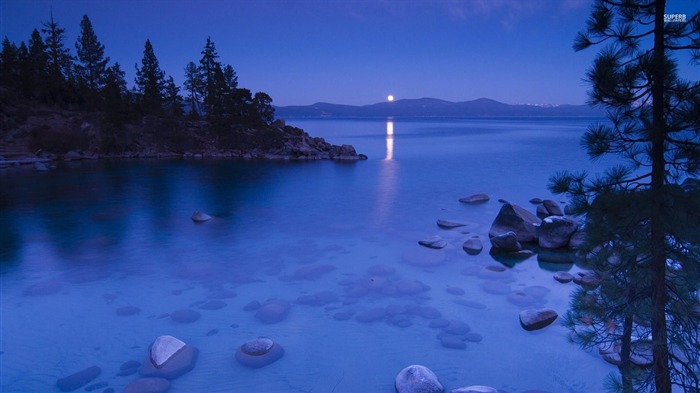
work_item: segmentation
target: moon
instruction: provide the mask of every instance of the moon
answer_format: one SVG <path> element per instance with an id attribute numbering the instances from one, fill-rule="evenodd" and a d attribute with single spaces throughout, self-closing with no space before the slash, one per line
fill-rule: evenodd
<path id="1" fill-rule="evenodd" d="M 387 101 L 391 102 L 394 101 L 394 96 L 392 95 L 388 95 L 387 97 Z"/>

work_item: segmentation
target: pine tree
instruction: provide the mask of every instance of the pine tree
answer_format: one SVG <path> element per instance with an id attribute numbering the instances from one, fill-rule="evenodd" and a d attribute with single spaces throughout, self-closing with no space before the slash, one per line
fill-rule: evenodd
<path id="1" fill-rule="evenodd" d="M 46 46 L 48 58 L 48 74 L 47 87 L 51 100 L 58 101 L 65 99 L 68 92 L 70 79 L 72 78 L 73 59 L 65 45 L 65 29 L 59 27 L 58 23 L 54 21 L 52 13 L 50 22 L 44 22 L 42 31 L 46 37 L 44 41 Z"/>
<path id="2" fill-rule="evenodd" d="M 2 52 L 0 52 L 0 85 L 11 88 L 15 87 L 19 78 L 20 66 L 19 48 L 6 37 L 5 37 L 2 43 Z"/>
<path id="3" fill-rule="evenodd" d="M 203 88 L 203 81 L 200 79 L 199 70 L 194 62 L 189 62 L 185 69 L 185 80 L 184 84 L 185 90 L 189 92 L 188 100 L 190 107 L 190 113 L 197 117 L 201 115 L 201 107 L 200 95 Z"/>
<path id="4" fill-rule="evenodd" d="M 37 29 L 34 29 L 30 38 L 26 55 L 21 62 L 20 71 L 20 87 L 23 93 L 26 97 L 38 99 L 44 99 L 46 94 L 45 81 L 47 75 L 48 59 L 46 52 L 46 47 Z"/>
<path id="5" fill-rule="evenodd" d="M 141 69 L 136 64 L 136 76 L 135 81 L 137 90 L 140 95 L 140 103 L 145 113 L 150 114 L 158 114 L 162 112 L 164 99 L 164 77 L 165 73 L 160 68 L 150 40 L 147 39 L 145 43 Z"/>
<path id="6" fill-rule="evenodd" d="M 109 61 L 109 57 L 104 58 L 104 45 L 100 43 L 94 31 L 91 23 L 87 15 L 84 15 L 80 23 L 81 30 L 75 45 L 79 62 L 76 66 L 76 73 L 81 83 L 85 85 L 89 91 L 96 92 L 103 86 L 105 77 L 106 68 Z"/>
<path id="7" fill-rule="evenodd" d="M 273 99 L 267 94 L 263 92 L 256 92 L 253 98 L 253 105 L 255 109 L 255 115 L 257 120 L 267 125 L 271 124 L 274 119 L 274 109 L 271 104 Z"/>
<path id="8" fill-rule="evenodd" d="M 176 85 L 172 76 L 169 76 L 165 82 L 164 89 L 164 108 L 168 115 L 177 117 L 182 115 L 183 111 L 182 104 L 182 98 L 179 93 L 180 88 Z"/>
<path id="9" fill-rule="evenodd" d="M 568 320 L 575 334 L 586 347 L 605 343 L 620 347 L 622 382 L 615 387 L 626 392 L 655 391 L 659 393 L 670 393 L 674 384 L 688 393 L 700 390 L 700 355 L 697 347 L 700 276 L 700 237 L 696 228 L 700 225 L 700 191 L 680 185 L 688 177 L 700 174 L 700 82 L 683 80 L 678 76 L 675 55 L 681 51 L 693 51 L 692 56 L 696 63 L 700 60 L 700 12 L 689 16 L 686 21 L 665 23 L 665 0 L 596 0 L 585 30 L 577 36 L 573 49 L 582 50 L 594 45 L 607 44 L 597 57 L 586 77 L 591 85 L 591 103 L 608 107 L 610 124 L 592 125 L 582 139 L 582 145 L 593 159 L 613 153 L 625 162 L 593 180 L 584 173 L 560 173 L 552 178 L 551 190 L 558 193 L 569 193 L 578 212 L 587 213 L 586 233 L 589 238 L 585 251 L 602 275 L 603 285 L 596 291 L 585 290 L 575 295 Z M 640 345 L 649 345 L 653 360 L 649 370 L 632 367 L 629 359 Z M 638 339 L 649 336 L 648 343 Z"/>
<path id="10" fill-rule="evenodd" d="M 202 98 L 204 111 L 210 116 L 221 115 L 222 110 L 222 81 L 223 75 L 221 65 L 217 60 L 219 56 L 216 50 L 215 45 L 211 38 L 207 37 L 200 61 L 199 70 L 199 79 L 202 83 L 200 94 Z"/>

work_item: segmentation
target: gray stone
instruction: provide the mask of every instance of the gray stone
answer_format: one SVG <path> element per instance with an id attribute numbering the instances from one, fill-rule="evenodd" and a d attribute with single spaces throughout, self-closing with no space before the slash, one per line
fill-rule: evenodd
<path id="1" fill-rule="evenodd" d="M 493 246 L 501 250 L 510 252 L 514 252 L 522 250 L 522 246 L 519 241 L 515 233 L 511 231 L 505 233 L 491 237 L 490 240 Z"/>
<path id="2" fill-rule="evenodd" d="M 205 222 L 212 219 L 213 218 L 209 215 L 205 213 L 198 211 L 196 211 L 192 214 L 191 219 L 195 222 Z"/>
<path id="3" fill-rule="evenodd" d="M 395 387 L 396 393 L 444 393 L 444 387 L 439 381 L 437 377 L 431 370 L 424 366 L 420 365 L 412 365 L 405 368 L 399 372 L 395 379 Z"/>
<path id="4" fill-rule="evenodd" d="M 66 153 L 65 154 L 63 158 L 67 161 L 77 160 L 81 160 L 83 157 L 84 156 L 80 153 L 74 150 L 71 150 Z"/>
<path id="5" fill-rule="evenodd" d="M 588 290 L 593 290 L 599 287 L 603 279 L 596 273 L 591 271 L 587 271 L 585 272 L 579 272 L 577 277 L 576 275 L 572 281 L 577 284 Z"/>
<path id="6" fill-rule="evenodd" d="M 568 245 L 571 237 L 578 227 L 578 223 L 574 220 L 567 217 L 551 216 L 542 220 L 539 230 L 539 238 L 538 242 L 540 247 L 549 248 L 551 249 L 560 248 Z"/>
<path id="7" fill-rule="evenodd" d="M 519 242 L 536 242 L 538 238 L 538 226 L 542 223 L 540 219 L 530 212 L 517 205 L 506 203 L 501 208 L 490 229 L 489 236 L 494 237 L 509 232 L 514 232 Z"/>
<path id="8" fill-rule="evenodd" d="M 434 249 L 441 249 L 447 246 L 447 242 L 442 239 L 441 237 L 437 236 L 432 236 L 432 237 L 421 240 L 418 243 L 423 246 L 426 247 Z"/>
<path id="9" fill-rule="evenodd" d="M 463 249 L 467 254 L 472 255 L 478 255 L 483 249 L 483 245 L 480 239 L 476 238 L 470 238 L 463 243 Z"/>
<path id="10" fill-rule="evenodd" d="M 555 310 L 543 308 L 541 309 L 530 309 L 521 311 L 519 315 L 521 326 L 528 331 L 539 330 L 549 325 L 557 319 L 558 315 Z"/>
<path id="11" fill-rule="evenodd" d="M 543 200 L 540 198 L 531 198 L 529 202 L 536 205 L 542 204 Z"/>
<path id="12" fill-rule="evenodd" d="M 560 271 L 555 273 L 554 272 L 553 278 L 557 281 L 561 283 L 568 283 L 572 281 L 573 281 L 574 277 L 573 275 L 567 272 Z"/>
<path id="13" fill-rule="evenodd" d="M 486 202 L 490 200 L 490 198 L 487 194 L 481 193 L 477 194 L 474 194 L 467 197 L 461 198 L 459 200 L 460 202 L 465 203 L 473 204 Z"/>

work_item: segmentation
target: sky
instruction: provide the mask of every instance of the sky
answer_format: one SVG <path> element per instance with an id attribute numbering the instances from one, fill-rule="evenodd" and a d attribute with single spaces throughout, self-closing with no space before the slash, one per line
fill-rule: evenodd
<path id="1" fill-rule="evenodd" d="M 307 105 L 318 102 L 363 105 L 385 101 L 390 94 L 397 99 L 430 97 L 452 101 L 466 101 L 485 97 L 511 104 L 584 104 L 587 99 L 585 76 L 599 48 L 574 53 L 572 43 L 577 32 L 582 30 L 590 13 L 591 0 L 134 0 L 0 0 L 0 36 L 18 44 L 29 39 L 31 32 L 53 17 L 66 32 L 66 45 L 74 55 L 81 17 L 87 14 L 111 64 L 117 60 L 125 71 L 129 86 L 133 85 L 136 63 L 140 64 L 146 39 L 150 40 L 162 69 L 182 86 L 185 65 L 191 61 L 198 63 L 207 37 L 212 37 L 223 64 L 230 64 L 237 73 L 240 87 L 269 93 L 275 105 Z M 690 15 L 700 9 L 699 0 L 668 0 L 667 12 Z M 700 80 L 697 66 L 692 67 L 683 62 L 681 72 L 685 78 Z"/>

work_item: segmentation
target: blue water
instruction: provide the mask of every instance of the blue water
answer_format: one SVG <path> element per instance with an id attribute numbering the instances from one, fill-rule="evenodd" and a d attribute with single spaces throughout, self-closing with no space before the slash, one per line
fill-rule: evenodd
<path id="1" fill-rule="evenodd" d="M 604 377 L 615 370 L 595 353 L 586 353 L 567 341 L 567 330 L 557 323 L 537 332 L 525 332 L 519 325 L 518 312 L 525 308 L 545 306 L 564 314 L 573 285 L 554 282 L 551 270 L 581 271 L 578 266 L 539 263 L 534 256 L 491 279 L 479 271 L 497 263 L 488 253 L 487 232 L 500 207 L 498 197 L 534 209 L 528 202 L 533 197 L 552 198 L 546 189 L 548 177 L 560 169 L 602 171 L 604 163 L 591 163 L 577 143 L 591 119 L 526 119 L 356 120 L 288 120 L 288 124 L 298 126 L 335 144 L 350 143 L 370 158 L 360 162 L 150 161 L 64 163 L 49 173 L 12 170 L 0 172 L 0 253 L 1 319 L 0 392 L 58 392 L 57 379 L 97 364 L 103 371 L 96 380 L 120 391 L 138 376 L 117 376 L 120 365 L 129 360 L 145 361 L 149 345 L 160 335 L 170 334 L 201 350 L 193 371 L 172 381 L 170 392 L 393 392 L 394 376 L 407 365 L 422 364 L 433 370 L 448 390 L 462 386 L 489 385 L 508 393 L 535 390 L 549 392 L 601 392 Z M 410 312 L 364 324 L 354 317 L 371 309 L 398 310 L 427 306 L 439 311 L 445 319 L 463 321 L 482 339 L 461 349 L 444 348 L 436 337 L 441 330 L 429 327 L 430 320 Z M 248 369 L 235 362 L 234 353 L 242 343 L 259 336 L 270 337 L 285 348 L 285 356 L 262 369 Z M 243 306 L 274 298 L 290 302 L 292 311 L 280 323 L 264 324 Z M 528 306 L 513 304 L 505 293 L 492 294 L 495 281 L 498 287 L 538 295 Z M 339 298 L 322 306 L 299 304 L 298 297 L 330 290 Z M 202 314 L 194 323 L 178 323 L 167 317 L 172 311 L 189 308 Z M 437 251 L 418 246 L 418 240 L 437 234 L 450 242 L 446 249 Z M 464 240 L 477 235 L 485 244 L 483 253 L 472 257 L 460 249 Z M 489 203 L 473 206 L 459 203 L 458 198 L 481 192 L 491 195 Z M 224 292 L 226 306 L 217 310 L 198 309 L 202 302 Z M 451 230 L 437 228 L 436 219 L 460 221 L 468 226 Z M 215 217 L 209 222 L 195 225 L 189 217 L 198 209 Z M 418 294 L 396 291 L 402 284 L 420 282 L 424 287 Z M 338 321 L 333 315 L 345 311 L 357 313 L 350 320 Z M 302 272 L 317 268 L 318 274 L 309 276 Z M 375 266 L 381 266 L 387 275 L 376 274 Z"/>

